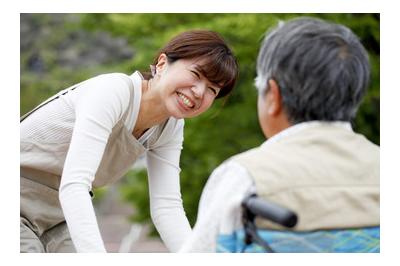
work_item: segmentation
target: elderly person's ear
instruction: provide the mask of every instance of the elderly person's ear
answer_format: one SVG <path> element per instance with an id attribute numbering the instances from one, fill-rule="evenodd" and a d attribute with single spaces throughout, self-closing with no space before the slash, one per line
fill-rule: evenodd
<path id="1" fill-rule="evenodd" d="M 271 78 L 268 82 L 269 88 L 267 92 L 264 97 L 265 97 L 266 104 L 267 108 L 267 111 L 269 115 L 275 116 L 280 114 L 282 110 L 282 105 L 280 89 L 276 81 L 272 79 Z"/>

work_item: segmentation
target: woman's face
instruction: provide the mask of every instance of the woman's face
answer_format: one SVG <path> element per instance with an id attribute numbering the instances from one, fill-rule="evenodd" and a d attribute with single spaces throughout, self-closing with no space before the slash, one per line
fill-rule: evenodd
<path id="1" fill-rule="evenodd" d="M 153 81 L 154 84 L 160 92 L 166 108 L 170 114 L 172 116 L 178 119 L 183 118 L 189 118 L 194 117 L 206 111 L 212 104 L 220 89 L 218 85 L 210 83 L 196 68 L 197 64 L 202 63 L 195 59 L 181 59 L 172 63 L 168 63 L 166 56 L 161 55 L 157 64 L 156 67 L 157 74 Z"/>

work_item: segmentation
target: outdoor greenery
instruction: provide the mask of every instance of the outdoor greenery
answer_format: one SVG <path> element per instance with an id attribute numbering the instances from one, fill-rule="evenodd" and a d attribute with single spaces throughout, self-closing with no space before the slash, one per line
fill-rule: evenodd
<path id="1" fill-rule="evenodd" d="M 21 115 L 52 94 L 77 82 L 101 73 L 112 72 L 131 73 L 136 70 L 147 70 L 157 52 L 172 36 L 189 29 L 209 29 L 219 32 L 231 46 L 238 59 L 240 67 L 240 75 L 237 86 L 229 99 L 217 101 L 211 109 L 201 116 L 185 121 L 185 139 L 181 159 L 181 187 L 185 210 L 192 226 L 196 218 L 198 202 L 203 186 L 214 168 L 233 155 L 259 145 L 265 140 L 258 125 L 256 110 L 256 93 L 253 83 L 255 76 L 255 66 L 259 45 L 266 30 L 280 21 L 299 16 L 314 16 L 344 24 L 352 29 L 359 37 L 369 52 L 372 68 L 372 81 L 368 92 L 361 106 L 357 117 L 353 123 L 355 131 L 362 133 L 375 143 L 380 144 L 380 89 L 379 62 L 380 40 L 379 15 L 375 14 L 81 14 L 52 16 L 44 14 L 21 15 L 21 21 L 25 16 L 31 27 L 25 31 L 21 30 Z M 146 175 L 144 169 L 127 173 L 121 190 L 123 197 L 139 210 L 132 219 L 138 222 L 150 222 L 148 190 Z M 110 55 L 91 64 L 82 63 L 70 65 L 64 63 L 69 54 L 63 55 L 64 61 L 59 59 L 65 48 L 66 39 L 70 39 L 80 52 L 71 53 L 78 57 L 100 48 L 96 43 L 80 42 L 81 39 L 93 38 L 104 32 L 110 38 L 119 39 L 119 49 L 111 50 Z M 122 49 L 128 50 L 117 59 L 112 55 Z M 33 39 L 23 47 L 24 37 Z M 35 30 L 36 35 L 29 32 Z"/>

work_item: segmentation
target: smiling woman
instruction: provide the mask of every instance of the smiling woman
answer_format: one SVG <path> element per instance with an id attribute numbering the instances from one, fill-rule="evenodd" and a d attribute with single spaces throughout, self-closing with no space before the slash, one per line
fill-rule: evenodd
<path id="1" fill-rule="evenodd" d="M 210 82 L 216 86 L 221 88 L 221 90 L 217 97 L 218 98 L 222 97 L 230 93 L 236 81 L 237 75 L 237 63 L 230 50 L 222 38 L 217 33 L 210 31 L 197 30 L 185 32 L 172 39 L 164 48 L 160 50 L 160 54 L 167 54 L 168 62 L 172 63 L 180 59 L 194 59 L 195 63 L 193 71 L 200 79 L 200 74 L 204 76 Z M 156 58 L 154 65 L 158 64 L 159 58 Z"/>
<path id="2" fill-rule="evenodd" d="M 90 197 L 92 188 L 101 187 L 112 183 L 121 178 L 140 155 L 146 154 L 150 191 L 150 208 L 153 221 L 163 240 L 170 251 L 177 251 L 191 231 L 182 203 L 179 178 L 179 162 L 183 139 L 184 118 L 194 117 L 206 111 L 212 104 L 214 100 L 230 93 L 236 81 L 238 70 L 236 59 L 224 41 L 216 32 L 197 30 L 182 33 L 170 41 L 157 55 L 150 76 L 137 71 L 130 75 L 116 73 L 100 75 L 61 91 L 21 118 L 20 140 L 21 192 L 21 252 L 106 252 Z"/>

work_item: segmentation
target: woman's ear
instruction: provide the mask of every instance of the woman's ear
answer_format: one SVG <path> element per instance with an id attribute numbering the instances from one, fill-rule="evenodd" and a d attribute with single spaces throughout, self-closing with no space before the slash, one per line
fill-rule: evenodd
<path id="1" fill-rule="evenodd" d="M 163 53 L 159 55 L 157 63 L 155 67 L 156 69 L 156 73 L 160 73 L 167 65 L 168 63 L 168 59 L 165 53 Z"/>
<path id="2" fill-rule="evenodd" d="M 267 110 L 269 115 L 276 116 L 280 114 L 282 110 L 282 100 L 279 86 L 275 80 L 271 79 L 268 81 L 269 87 L 269 88 L 267 92 L 266 99 L 268 102 L 267 106 L 268 110 Z"/>

